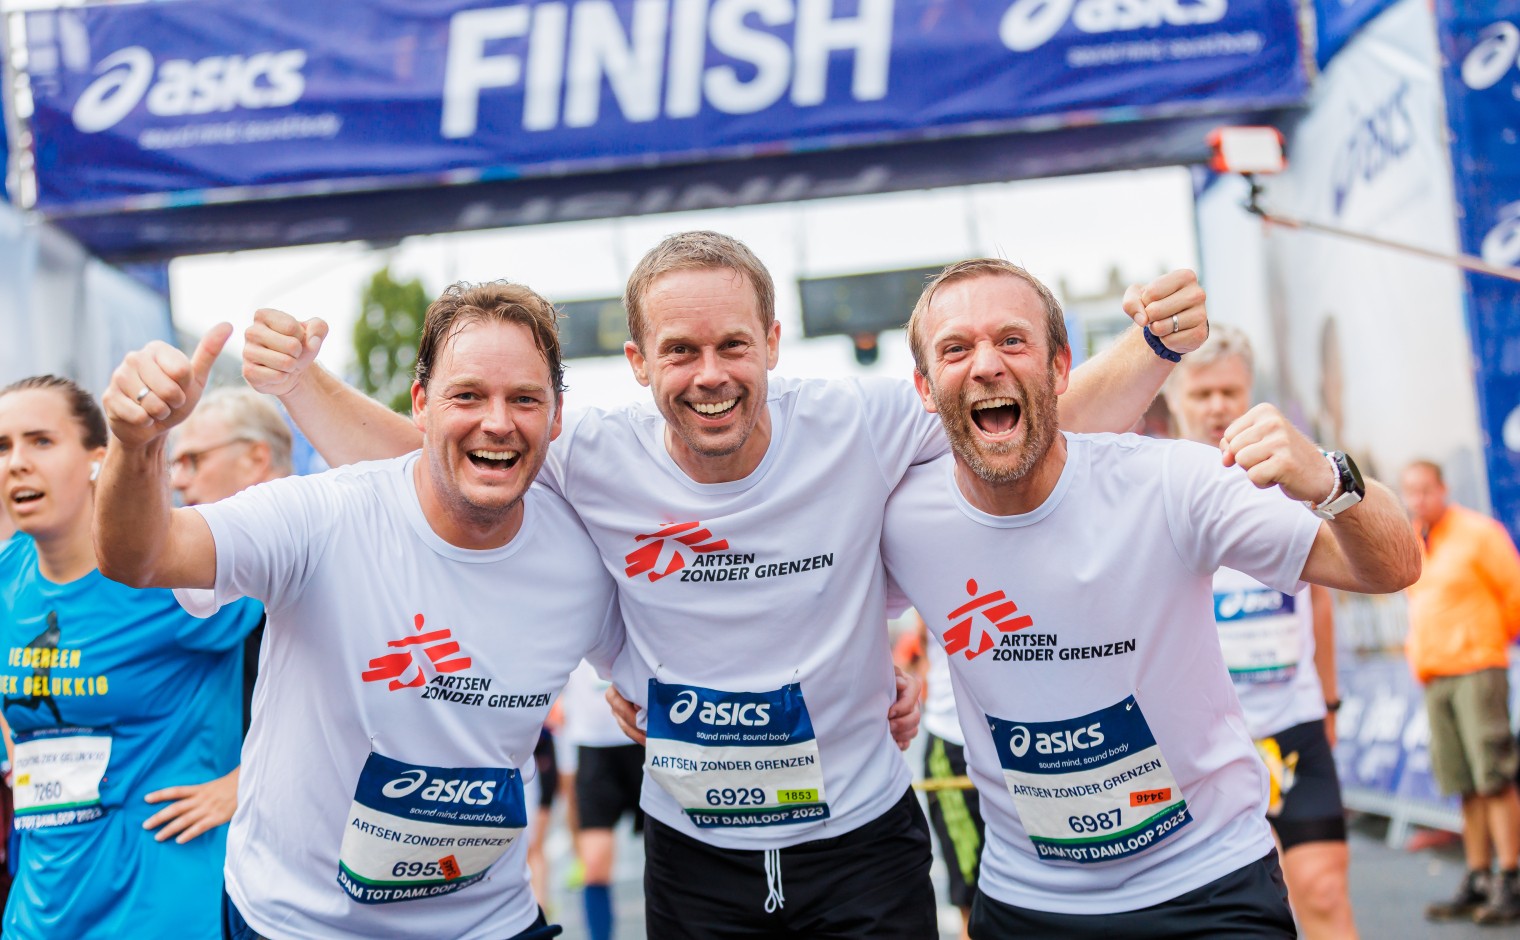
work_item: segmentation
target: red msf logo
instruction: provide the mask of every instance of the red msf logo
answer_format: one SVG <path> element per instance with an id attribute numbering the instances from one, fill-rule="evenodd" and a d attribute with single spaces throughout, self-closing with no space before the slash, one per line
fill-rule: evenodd
<path id="1" fill-rule="evenodd" d="M 994 646 L 994 636 L 987 623 L 999 633 L 1010 633 L 1032 625 L 1033 619 L 1028 615 L 1015 616 L 1019 610 L 1001 589 L 978 597 L 979 588 L 975 579 L 967 581 L 966 589 L 972 600 L 948 614 L 946 618 L 954 624 L 944 632 L 945 649 L 949 656 L 964 650 L 967 660 L 975 658 Z M 980 638 L 974 648 L 971 641 L 972 627 L 979 611 L 986 621 L 979 629 Z"/>
<path id="2" fill-rule="evenodd" d="M 686 560 L 681 551 L 681 545 L 698 554 L 728 550 L 729 544 L 726 539 L 714 539 L 713 534 L 698 522 L 669 523 L 653 533 L 636 535 L 635 542 L 648 542 L 625 556 L 626 576 L 633 579 L 646 573 L 650 582 L 657 581 L 685 567 Z"/>
<path id="3" fill-rule="evenodd" d="M 422 652 L 436 673 L 449 673 L 469 668 L 472 660 L 465 656 L 450 658 L 461 651 L 460 644 L 451 639 L 451 631 L 447 629 L 424 632 L 424 617 L 420 613 L 414 616 L 414 626 L 419 634 L 388 642 L 387 647 L 400 648 L 401 651 L 370 659 L 368 670 L 362 673 L 363 682 L 389 681 L 389 689 L 393 691 L 401 689 L 422 686 L 427 681 L 422 664 L 416 654 Z"/>

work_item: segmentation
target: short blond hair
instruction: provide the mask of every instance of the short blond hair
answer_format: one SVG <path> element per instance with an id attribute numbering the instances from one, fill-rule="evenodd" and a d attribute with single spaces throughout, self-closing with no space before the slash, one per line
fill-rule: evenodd
<path id="1" fill-rule="evenodd" d="M 921 334 L 923 320 L 937 290 L 947 284 L 987 276 L 1011 277 L 1027 284 L 1038 294 L 1045 310 L 1051 360 L 1069 346 L 1063 311 L 1059 302 L 1045 284 L 1025 269 L 1006 260 L 995 258 L 975 258 L 949 264 L 927 282 L 912 312 L 906 328 L 908 341 L 917 371 L 927 377 L 929 373 L 924 339 Z"/>
<path id="2" fill-rule="evenodd" d="M 763 330 L 768 332 L 775 319 L 775 288 L 773 279 L 760 259 L 739 240 L 713 231 L 699 230 L 670 235 L 644 255 L 630 276 L 625 289 L 624 300 L 630 337 L 642 350 L 647 324 L 644 301 L 647 293 L 658 278 L 673 271 L 716 269 L 733 271 L 744 276 L 754 291 Z"/>
<path id="3" fill-rule="evenodd" d="M 292 434 L 282 415 L 269 398 L 249 388 L 226 387 L 211 390 L 205 394 L 192 415 L 191 420 L 220 420 L 228 433 L 238 440 L 262 443 L 269 448 L 271 466 L 282 475 L 292 474 Z"/>
<path id="4" fill-rule="evenodd" d="M 1170 394 L 1175 388 L 1180 376 L 1188 369 L 1209 366 L 1237 355 L 1243 362 L 1254 384 L 1255 368 L 1253 347 L 1247 334 L 1239 328 L 1228 324 L 1215 323 L 1210 321 L 1208 338 L 1200 348 L 1184 356 L 1163 384 L 1163 394 Z"/>

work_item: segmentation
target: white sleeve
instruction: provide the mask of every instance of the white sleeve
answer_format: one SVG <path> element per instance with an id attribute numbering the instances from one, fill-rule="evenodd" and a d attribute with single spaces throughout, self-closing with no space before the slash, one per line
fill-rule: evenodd
<path id="1" fill-rule="evenodd" d="M 909 467 L 929 462 L 949 452 L 949 447 L 938 416 L 927 411 L 912 381 L 881 378 L 864 378 L 856 381 L 863 400 L 867 430 L 884 477 L 889 487 L 895 487 Z"/>
<path id="2" fill-rule="evenodd" d="M 182 607 L 188 602 L 203 609 L 242 597 L 257 598 L 270 610 L 280 609 L 300 592 L 323 549 L 342 501 L 330 474 L 310 477 L 289 477 L 255 485 L 227 499 L 191 508 L 202 514 L 213 534 L 216 556 L 214 601 L 194 594 L 180 597 Z"/>
<path id="3" fill-rule="evenodd" d="M 1162 460 L 1162 487 L 1168 525 L 1175 546 L 1185 565 L 1196 574 L 1208 576 L 1222 566 L 1239 570 L 1284 593 L 1295 594 L 1303 587 L 1300 576 L 1321 522 L 1301 504 L 1285 496 L 1276 486 L 1259 490 L 1240 467 L 1224 467 L 1218 450 L 1192 442 L 1179 441 L 1168 444 Z"/>
<path id="4" fill-rule="evenodd" d="M 583 408 L 566 409 L 563 415 L 560 435 L 551 443 L 545 460 L 536 478 L 536 482 L 540 483 L 560 497 L 565 498 L 566 480 L 569 456 L 575 434 L 581 422 L 589 411 Z"/>
<path id="5" fill-rule="evenodd" d="M 608 590 L 610 599 L 603 615 L 603 621 L 595 645 L 584 656 L 585 661 L 594 667 L 596 671 L 602 678 L 610 680 L 614 662 L 622 650 L 624 642 L 624 624 L 622 620 L 616 591 L 609 579 Z"/>

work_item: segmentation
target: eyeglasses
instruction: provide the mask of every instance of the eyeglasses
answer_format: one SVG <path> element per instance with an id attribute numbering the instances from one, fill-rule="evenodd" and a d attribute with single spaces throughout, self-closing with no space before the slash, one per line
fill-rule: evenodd
<path id="1" fill-rule="evenodd" d="M 171 472 L 182 472 L 193 475 L 198 472 L 200 461 L 207 455 L 213 452 L 238 443 L 252 443 L 246 438 L 235 438 L 230 440 L 195 451 L 181 453 L 170 461 Z"/>

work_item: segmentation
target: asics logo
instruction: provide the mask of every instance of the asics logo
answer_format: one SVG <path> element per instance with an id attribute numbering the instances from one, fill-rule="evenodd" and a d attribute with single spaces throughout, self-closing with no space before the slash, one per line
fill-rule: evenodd
<path id="1" fill-rule="evenodd" d="M 1520 264 L 1520 202 L 1513 202 L 1500 208 L 1498 213 L 1499 221 L 1486 235 L 1480 247 L 1481 256 L 1491 264 L 1512 266 Z"/>
<path id="2" fill-rule="evenodd" d="M 683 724 L 695 714 L 700 723 L 711 726 L 731 726 L 735 725 L 752 726 L 769 724 L 769 703 L 700 702 L 696 692 L 688 690 L 681 693 L 671 707 L 669 715 L 673 724 Z"/>
<path id="3" fill-rule="evenodd" d="M 406 772 L 400 777 L 386 784 L 382 789 L 383 795 L 394 798 L 406 796 L 418 789 L 427 781 L 427 772 L 421 769 L 415 769 Z"/>
<path id="4" fill-rule="evenodd" d="M 1220 597 L 1218 605 L 1218 616 L 1222 619 L 1229 619 L 1242 614 L 1260 613 L 1279 610 L 1284 606 L 1284 596 L 1279 592 L 1266 590 L 1232 592 Z"/>
<path id="5" fill-rule="evenodd" d="M 681 724 L 688 720 L 694 712 L 698 703 L 698 697 L 696 693 L 688 690 L 680 694 L 677 701 L 672 706 L 670 712 L 670 719 L 675 724 Z"/>
<path id="6" fill-rule="evenodd" d="M 84 133 L 97 133 L 115 126 L 146 99 L 147 111 L 157 116 L 171 117 L 231 110 L 235 108 L 261 109 L 287 106 L 299 100 L 306 88 L 302 69 L 308 57 L 304 49 L 248 55 L 214 56 L 194 61 L 179 59 L 163 61 L 154 76 L 155 59 L 142 45 L 120 49 L 100 61 L 96 67 L 97 78 L 82 92 L 71 113 L 75 127 Z"/>
<path id="7" fill-rule="evenodd" d="M 1015 0 L 1001 20 L 999 34 L 1005 46 L 1014 52 L 1027 52 L 1043 46 L 1058 34 L 1068 21 L 1083 33 L 1100 34 L 1130 31 L 1167 25 L 1178 26 L 1209 24 L 1219 21 L 1228 12 L 1228 0 Z"/>
<path id="8" fill-rule="evenodd" d="M 420 768 L 408 771 L 383 786 L 381 791 L 384 796 L 391 798 L 402 798 L 410 795 L 427 785 L 418 796 L 424 800 L 441 803 L 460 803 L 474 805 L 489 805 L 493 800 L 497 781 L 430 778 L 426 771 Z"/>
<path id="9" fill-rule="evenodd" d="M 1509 71 L 1512 66 L 1520 65 L 1520 29 L 1508 22 L 1502 21 L 1491 24 L 1480 33 L 1477 42 L 1464 59 L 1460 71 L 1463 82 L 1472 90 L 1485 90 L 1497 84 Z"/>
<path id="10" fill-rule="evenodd" d="M 1023 726 L 1015 726 L 1012 730 L 1010 736 L 1010 749 L 1014 757 L 1023 757 L 1028 751 L 1031 740 L 1031 735 L 1028 729 Z"/>

